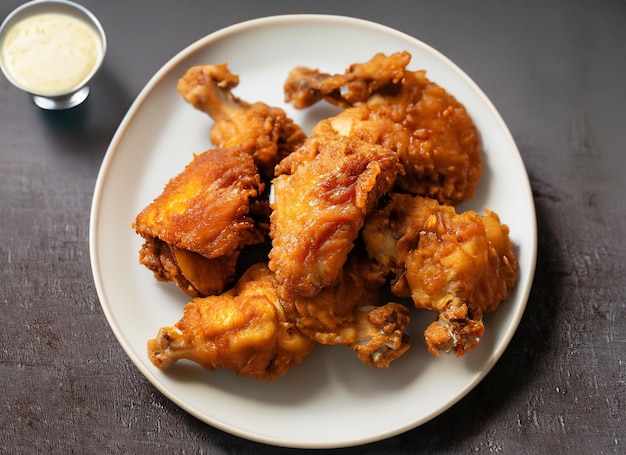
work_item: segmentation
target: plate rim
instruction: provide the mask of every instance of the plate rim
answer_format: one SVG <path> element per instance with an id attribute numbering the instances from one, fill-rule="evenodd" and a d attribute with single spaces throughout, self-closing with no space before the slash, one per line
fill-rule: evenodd
<path id="1" fill-rule="evenodd" d="M 519 326 L 527 305 L 535 275 L 537 255 L 537 231 L 536 210 L 527 171 L 518 148 L 510 131 L 495 106 L 478 85 L 455 63 L 439 51 L 420 39 L 381 23 L 354 17 L 330 14 L 281 14 L 242 21 L 211 32 L 183 48 L 163 64 L 142 88 L 122 119 L 108 147 L 99 170 L 93 194 L 89 223 L 89 250 L 92 273 L 98 299 L 109 326 L 125 353 L 147 381 L 153 385 L 159 392 L 187 413 L 216 428 L 242 438 L 270 445 L 295 448 L 335 448 L 355 446 L 382 440 L 405 432 L 418 427 L 447 411 L 461 400 L 485 378 L 507 349 Z M 229 425 L 208 417 L 181 400 L 145 367 L 127 341 L 119 326 L 114 323 L 115 317 L 107 299 L 107 292 L 101 275 L 98 226 L 100 218 L 100 205 L 109 171 L 121 142 L 133 119 L 146 101 L 153 90 L 180 62 L 214 42 L 235 34 L 257 28 L 263 28 L 279 23 L 294 23 L 301 22 L 318 22 L 349 25 L 376 29 L 382 33 L 394 35 L 424 47 L 448 65 L 457 70 L 457 75 L 469 84 L 499 123 L 502 132 L 515 150 L 526 181 L 524 189 L 529 193 L 532 222 L 531 244 L 523 246 L 530 258 L 529 267 L 526 272 L 529 276 L 523 288 L 515 290 L 520 294 L 520 303 L 511 320 L 512 330 L 508 330 L 498 348 L 494 350 L 489 360 L 479 374 L 443 406 L 420 418 L 389 431 L 371 436 L 339 442 L 278 440 Z"/>

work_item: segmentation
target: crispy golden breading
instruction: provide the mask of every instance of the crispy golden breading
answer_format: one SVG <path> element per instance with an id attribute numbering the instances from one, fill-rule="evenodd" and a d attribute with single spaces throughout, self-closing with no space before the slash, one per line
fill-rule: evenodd
<path id="1" fill-rule="evenodd" d="M 188 294 L 194 296 L 223 291 L 232 280 L 238 253 L 246 246 L 263 242 L 266 234 L 250 215 L 251 203 L 264 189 L 251 156 L 233 149 L 213 149 L 196 156 L 190 164 L 167 184 L 162 194 L 138 214 L 133 225 L 137 233 L 146 239 L 139 261 L 155 272 L 158 279 L 173 280 Z M 221 275 L 214 275 L 215 281 L 211 284 L 211 270 L 226 265 Z M 165 249 L 159 242 L 163 242 L 173 249 Z M 197 255 L 184 254 L 183 250 Z M 206 268 L 206 274 L 200 271 Z"/>
<path id="2" fill-rule="evenodd" d="M 408 309 L 402 305 L 394 302 L 390 302 L 384 305 L 372 308 L 367 310 L 363 309 L 357 313 L 356 323 L 357 341 L 349 346 L 356 352 L 357 356 L 364 364 L 380 368 L 388 368 L 392 362 L 404 354 L 410 347 L 409 336 L 403 332 L 410 320 Z"/>
<path id="3" fill-rule="evenodd" d="M 254 221 L 248 216 L 250 209 L 250 200 L 262 193 L 263 187 L 251 157 L 247 154 L 235 153 L 227 149 L 214 149 L 195 156 L 192 162 L 178 175 L 167 184 L 163 192 L 136 217 L 135 228 L 140 235 L 148 237 L 155 237 L 175 247 L 188 250 L 209 258 L 219 257 L 239 249 L 243 246 L 263 241 L 263 233 L 256 228 Z"/>
<path id="4" fill-rule="evenodd" d="M 482 319 L 484 314 L 494 311 L 502 301 L 506 300 L 517 281 L 518 264 L 512 249 L 508 227 L 502 224 L 495 213 L 488 211 L 483 216 L 471 211 L 457 214 L 454 207 L 441 205 L 436 200 L 396 193 L 392 195 L 388 204 L 368 217 L 362 234 L 369 256 L 392 278 L 392 292 L 401 297 L 411 297 L 416 307 L 436 312 L 440 315 L 439 320 L 428 328 L 426 334 L 430 352 L 434 354 L 452 349 L 459 355 L 474 347 L 482 333 Z"/>
<path id="5" fill-rule="evenodd" d="M 193 252 L 177 248 L 162 241 L 157 238 L 147 238 L 144 243 L 139 253 L 140 257 L 139 262 L 151 270 L 158 281 L 172 281 L 188 295 L 194 297 L 212 295 L 220 293 L 233 283 L 236 273 L 239 251 L 212 259 L 207 258 Z"/>
<path id="6" fill-rule="evenodd" d="M 408 308 L 393 301 L 379 307 L 379 292 L 384 282 L 369 274 L 371 263 L 361 250 L 355 250 L 349 256 L 337 280 L 312 297 L 295 296 L 281 300 L 287 318 L 294 321 L 301 332 L 310 338 L 321 344 L 332 345 L 340 344 L 349 346 L 364 364 L 381 368 L 385 368 L 409 348 L 409 338 L 403 331 L 409 321 Z"/>
<path id="7" fill-rule="evenodd" d="M 273 182 L 275 199 L 272 205 L 270 233 L 272 240 L 272 248 L 269 254 L 269 267 L 275 273 L 283 295 L 313 296 L 337 279 L 367 214 L 380 197 L 391 189 L 397 174 L 397 159 L 388 149 L 353 138 L 334 135 L 329 137 L 313 135 L 304 143 L 303 148 L 312 148 L 316 150 L 314 159 L 303 164 L 291 175 L 279 175 Z"/>
<path id="8" fill-rule="evenodd" d="M 455 204 L 472 197 L 482 171 L 480 138 L 474 123 L 462 104 L 442 88 L 426 78 L 424 71 L 411 72 L 405 69 L 411 57 L 406 51 L 387 56 L 378 54 L 368 62 L 352 65 L 345 74 L 329 75 L 298 67 L 289 76 L 285 85 L 286 99 L 294 102 L 295 107 L 303 108 L 322 99 L 346 108 L 344 112 L 319 123 L 314 130 L 314 134 L 324 131 L 360 139 L 389 148 L 397 154 L 404 171 L 398 177 L 396 185 L 399 190 L 413 194 L 433 197 L 446 204 Z"/>
<path id="9" fill-rule="evenodd" d="M 392 90 L 401 82 L 405 75 L 407 66 L 411 59 L 411 54 L 405 51 L 396 53 L 389 57 L 381 53 L 376 54 L 368 62 L 350 65 L 344 74 L 330 74 L 321 72 L 317 69 L 312 69 L 302 66 L 295 67 L 290 73 L 284 84 L 285 100 L 290 102 L 298 109 L 303 109 L 323 100 L 344 108 L 352 107 L 356 104 L 367 101 L 373 94 L 387 90 Z"/>

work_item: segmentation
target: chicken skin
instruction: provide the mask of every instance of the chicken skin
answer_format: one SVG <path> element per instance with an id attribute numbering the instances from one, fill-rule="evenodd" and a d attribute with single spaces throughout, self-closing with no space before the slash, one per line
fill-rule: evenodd
<path id="1" fill-rule="evenodd" d="M 274 174 L 274 166 L 304 141 L 306 136 L 299 126 L 290 119 L 282 109 L 269 106 L 263 102 L 249 103 L 235 96 L 232 91 L 239 83 L 239 77 L 228 70 L 227 63 L 217 65 L 205 65 L 190 67 L 178 83 L 177 89 L 183 98 L 197 109 L 208 114 L 215 121 L 210 134 L 211 142 L 218 147 L 237 147 L 252 155 L 263 179 L 267 182 Z"/>
<path id="2" fill-rule="evenodd" d="M 302 67 L 295 68 L 289 75 L 285 84 L 285 97 L 298 108 L 304 108 L 322 99 L 346 109 L 338 115 L 320 122 L 314 129 L 313 134 L 333 132 L 340 135 L 357 138 L 386 147 L 396 153 L 403 169 L 396 182 L 396 188 L 403 192 L 435 198 L 441 202 L 453 205 L 472 197 L 482 172 L 480 138 L 474 123 L 462 104 L 438 85 L 427 79 L 424 71 L 410 71 L 406 69 L 411 57 L 407 51 L 389 55 L 377 54 L 368 62 L 351 65 L 344 74 L 331 75 Z"/>
<path id="3" fill-rule="evenodd" d="M 395 180 L 398 170 L 396 157 L 388 149 L 353 138 L 336 135 L 326 136 L 312 135 L 300 149 L 313 150 L 313 159 L 301 164 L 291 175 L 283 174 L 273 180 L 274 198 L 270 220 L 270 234 L 272 241 L 272 248 L 269 254 L 269 267 L 275 274 L 281 290 L 281 295 L 286 299 L 295 296 L 312 297 L 337 279 L 356 240 L 366 215 L 382 195 L 389 191 Z"/>
<path id="4" fill-rule="evenodd" d="M 250 267 L 232 289 L 220 295 L 194 299 L 186 305 L 182 319 L 173 326 L 163 327 L 155 339 L 148 341 L 148 356 L 157 368 L 166 369 L 181 359 L 192 360 L 210 371 L 219 367 L 234 371 L 237 375 L 263 380 L 273 380 L 287 373 L 292 367 L 301 363 L 311 352 L 316 342 L 315 337 L 306 336 L 297 317 L 285 309 L 285 304 L 277 294 L 274 276 L 265 264 L 260 263 Z M 345 344 L 353 349 L 364 363 L 378 367 L 387 367 L 391 361 L 403 354 L 408 348 L 408 338 L 401 332 L 408 322 L 407 309 L 399 304 L 389 304 L 384 307 L 358 310 L 344 327 L 342 336 L 326 340 L 328 344 Z M 343 292 L 326 296 L 327 300 L 349 294 L 347 287 Z"/>
<path id="5" fill-rule="evenodd" d="M 133 228 L 146 240 L 140 252 L 140 262 L 154 272 L 157 279 L 164 281 L 173 281 L 190 296 L 206 295 L 221 292 L 232 282 L 239 253 L 244 247 L 263 242 L 266 235 L 266 229 L 252 218 L 252 201 L 262 193 L 264 187 L 251 156 L 232 149 L 213 149 L 196 156 L 179 175 L 170 180 L 161 194 L 136 216 Z"/>
<path id="6" fill-rule="evenodd" d="M 483 315 L 496 310 L 501 302 L 508 299 L 509 291 L 516 285 L 518 265 L 508 234 L 508 227 L 502 224 L 495 213 L 488 211 L 483 216 L 471 211 L 457 214 L 453 207 L 441 205 L 433 199 L 396 193 L 392 195 L 388 204 L 368 217 L 362 234 L 368 253 L 382 272 L 390 277 L 394 294 L 400 297 L 411 297 L 416 307 L 438 313 L 438 319 L 426 329 L 425 336 L 429 352 L 435 355 L 453 350 L 458 357 L 476 347 L 484 332 Z"/>

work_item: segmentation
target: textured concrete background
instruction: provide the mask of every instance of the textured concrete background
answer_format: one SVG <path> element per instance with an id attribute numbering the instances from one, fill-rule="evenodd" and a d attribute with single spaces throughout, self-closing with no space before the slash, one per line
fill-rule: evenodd
<path id="1" fill-rule="evenodd" d="M 212 31 L 246 19 L 282 13 L 329 13 L 356 16 L 389 25 L 423 40 L 448 56 L 473 78 L 498 108 L 516 140 L 531 179 L 538 217 L 539 249 L 536 277 L 525 315 L 512 342 L 492 372 L 467 397 L 440 416 L 413 431 L 367 446 L 335 451 L 348 454 L 453 453 L 533 453 L 539 450 L 556 453 L 625 453 L 626 447 L 626 187 L 622 173 L 626 165 L 626 26 L 626 3 L 619 1 L 413 1 L 383 2 L 329 1 L 301 2 L 269 0 L 262 2 L 187 0 L 83 1 L 99 17 L 108 35 L 109 47 L 105 65 L 96 78 L 89 101 L 68 113 L 42 113 L 0 75 L 0 321 L 0 453 L 290 453 L 295 451 L 268 447 L 223 433 L 191 417 L 160 394 L 133 366 L 115 339 L 100 308 L 92 280 L 88 248 L 89 211 L 96 177 L 109 140 L 134 98 L 157 69 L 182 48 Z M 20 1 L 2 0 L 0 16 L 5 17 Z"/>

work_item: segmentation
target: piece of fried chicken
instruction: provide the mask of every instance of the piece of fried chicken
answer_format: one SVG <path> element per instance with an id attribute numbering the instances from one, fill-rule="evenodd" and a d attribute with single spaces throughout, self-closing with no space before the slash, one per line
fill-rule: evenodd
<path id="1" fill-rule="evenodd" d="M 297 67 L 290 73 L 284 86 L 286 100 L 292 102 L 296 108 L 304 108 L 322 99 L 346 109 L 337 116 L 324 120 L 315 127 L 313 134 L 331 133 L 358 138 L 394 150 L 405 170 L 397 178 L 396 187 L 403 192 L 431 197 L 447 204 L 455 204 L 472 197 L 482 172 L 480 139 L 478 131 L 463 105 L 437 84 L 427 79 L 424 71 L 410 71 L 406 69 L 412 55 L 405 51 L 389 55 L 377 54 L 368 62 L 351 65 L 344 74 L 330 75 L 315 69 Z M 295 155 L 282 165 L 289 169 L 288 162 L 311 158 Z"/>
<path id="2" fill-rule="evenodd" d="M 330 345 L 347 345 L 356 352 L 360 360 L 367 365 L 386 368 L 394 360 L 402 355 L 409 347 L 409 338 L 403 331 L 409 321 L 408 308 L 393 301 L 379 307 L 379 297 L 381 288 L 384 283 L 379 274 L 371 274 L 371 262 L 360 248 L 356 248 L 349 256 L 337 280 L 324 288 L 313 297 L 293 296 L 287 299 L 280 299 L 288 319 L 294 321 L 299 330 L 306 336 L 321 344 Z"/>
<path id="3" fill-rule="evenodd" d="M 272 380 L 287 373 L 291 367 L 300 363 L 309 355 L 315 345 L 314 341 L 302 335 L 293 322 L 288 321 L 274 291 L 274 280 L 263 263 L 250 267 L 232 289 L 220 295 L 194 299 L 185 306 L 184 315 L 176 325 L 162 328 L 155 339 L 148 341 L 148 355 L 154 365 L 164 370 L 180 359 L 189 359 L 209 370 L 220 368 L 232 370 L 238 375 L 263 380 Z"/>
<path id="4" fill-rule="evenodd" d="M 137 215 L 133 227 L 145 240 L 140 253 L 140 262 L 154 272 L 156 278 L 162 281 L 173 281 L 190 296 L 199 296 L 220 293 L 233 282 L 238 256 L 244 247 L 264 242 L 267 232 L 267 226 L 254 220 L 254 201 L 263 192 L 264 186 L 251 156 L 236 149 L 217 148 L 197 155 L 180 174 L 170 180 L 161 194 Z"/>
<path id="5" fill-rule="evenodd" d="M 337 280 L 367 215 L 381 196 L 387 193 L 392 187 L 398 172 L 397 158 L 389 149 L 354 138 L 337 135 L 311 135 L 297 153 L 313 155 L 311 160 L 303 163 L 290 174 L 280 175 L 273 180 L 274 200 L 271 204 L 270 231 L 272 246 L 269 255 L 269 268 L 275 273 L 282 297 L 288 299 L 294 296 L 312 297 Z"/>
<path id="6" fill-rule="evenodd" d="M 232 91 L 239 83 L 239 77 L 229 71 L 227 63 L 216 65 L 203 65 L 190 67 L 178 82 L 177 89 L 183 98 L 197 109 L 208 114 L 215 122 L 211 130 L 210 136 L 212 143 L 219 147 L 237 147 L 245 150 L 252 155 L 264 179 L 269 180 L 274 176 L 274 166 L 304 141 L 306 137 L 301 128 L 290 119 L 282 109 L 270 106 L 261 102 L 249 103 L 235 96 Z"/>
<path id="7" fill-rule="evenodd" d="M 512 248 L 508 227 L 501 223 L 497 215 L 487 210 L 484 216 L 472 211 L 457 214 L 453 207 L 441 205 L 436 200 L 396 193 L 392 195 L 388 204 L 373 213 L 367 220 L 362 234 L 368 254 L 376 263 L 382 273 L 390 277 L 394 294 L 400 297 L 411 297 L 416 307 L 437 312 L 439 318 L 426 329 L 425 336 L 429 352 L 435 355 L 453 350 L 458 357 L 476 347 L 484 332 L 483 315 L 496 310 L 501 302 L 507 299 L 518 278 L 518 264 Z"/>
<path id="8" fill-rule="evenodd" d="M 191 360 L 210 370 L 221 368 L 232 370 L 238 375 L 263 380 L 272 380 L 287 373 L 292 367 L 299 364 L 309 355 L 316 341 L 324 341 L 328 344 L 345 344 L 352 348 L 363 362 L 369 365 L 384 368 L 408 349 L 408 337 L 401 332 L 408 322 L 408 311 L 401 305 L 391 304 L 378 308 L 357 308 L 351 316 L 346 318 L 341 330 L 342 334 L 330 339 L 324 336 L 319 340 L 312 336 L 312 327 L 293 311 L 307 304 L 292 305 L 290 311 L 278 295 L 273 275 L 265 264 L 260 263 L 250 267 L 232 289 L 220 295 L 193 299 L 185 308 L 183 317 L 176 325 L 162 328 L 155 339 L 148 341 L 148 355 L 154 365 L 165 370 L 182 358 Z M 330 290 L 324 296 L 325 301 L 347 297 L 355 303 L 353 281 L 346 281 L 339 284 L 340 291 Z M 329 324 L 337 327 L 335 320 Z M 319 325 L 324 326 L 324 322 L 318 321 Z"/>

